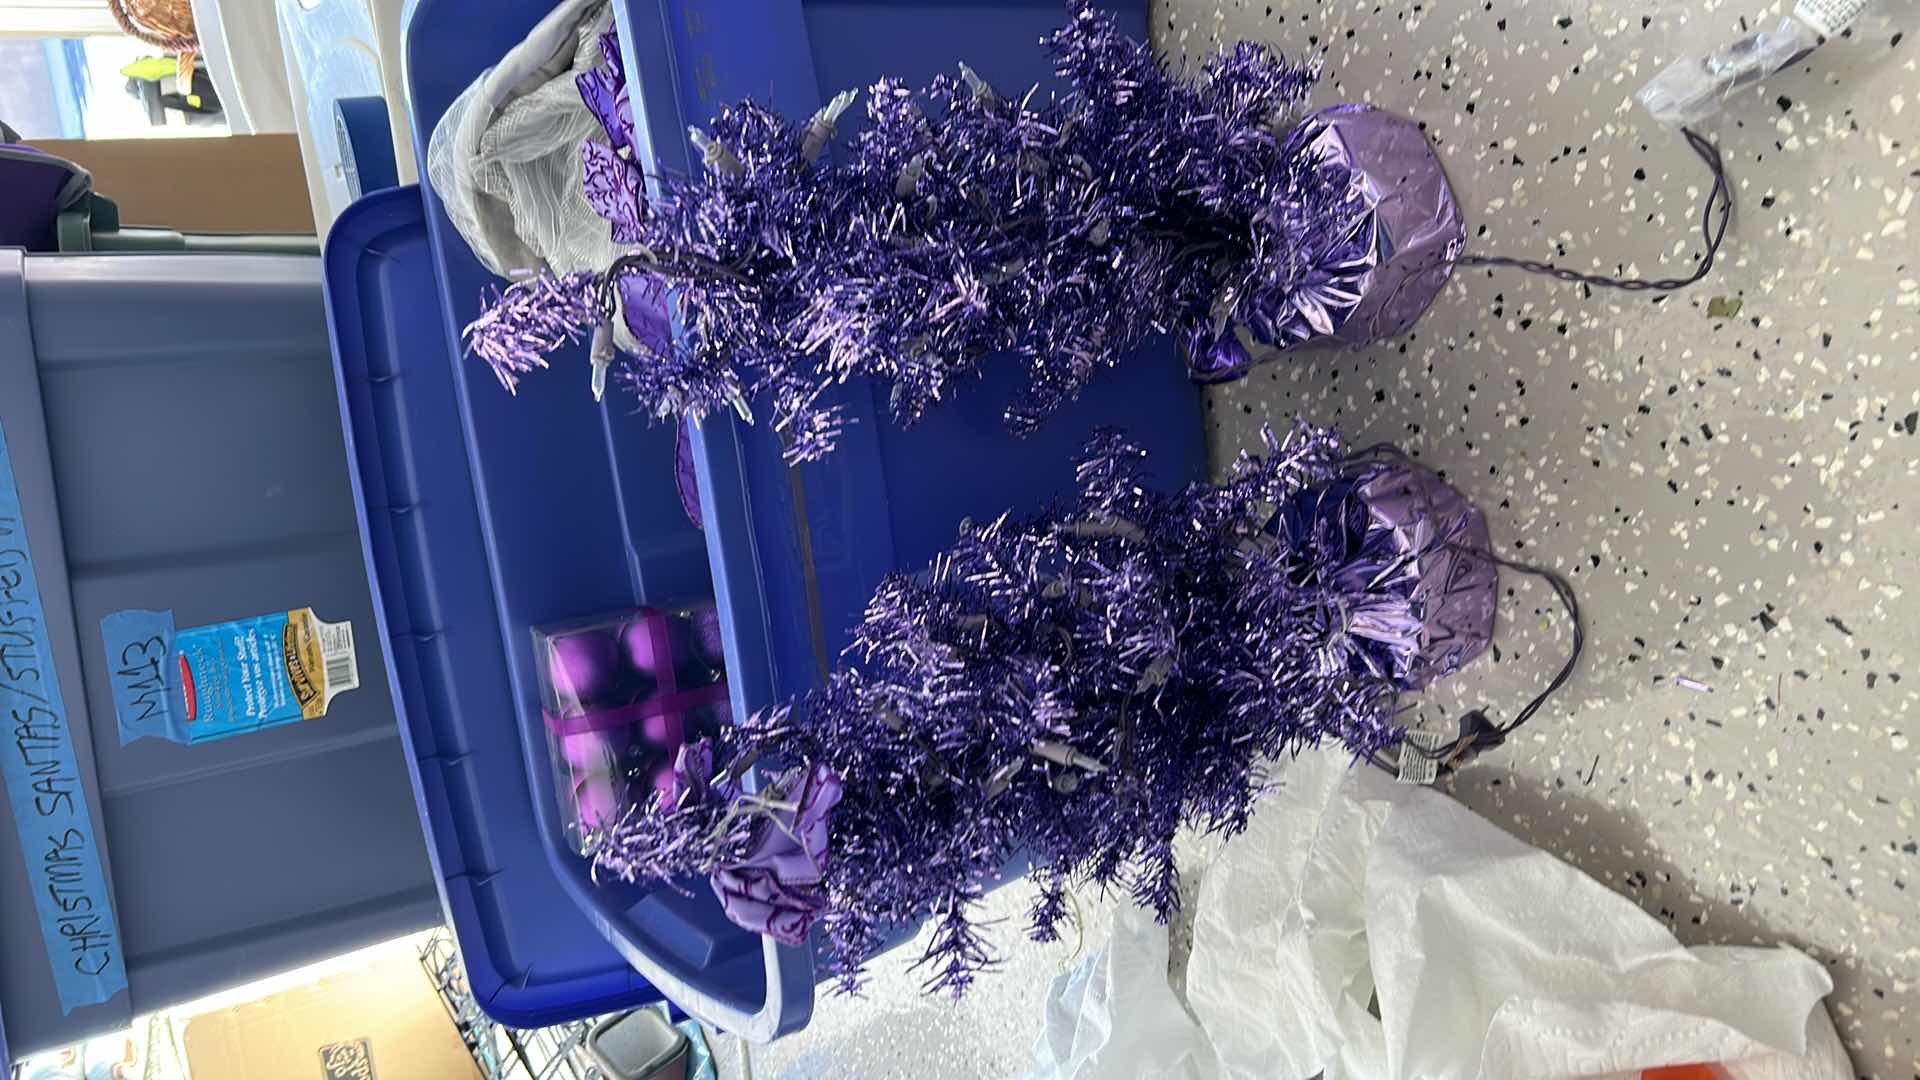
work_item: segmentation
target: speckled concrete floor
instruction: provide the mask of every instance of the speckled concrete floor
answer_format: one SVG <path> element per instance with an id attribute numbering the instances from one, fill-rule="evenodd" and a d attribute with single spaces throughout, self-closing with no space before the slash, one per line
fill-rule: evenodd
<path id="1" fill-rule="evenodd" d="M 1589 647 L 1576 682 L 1511 745 L 1460 776 L 1454 792 L 1472 807 L 1642 904 L 1688 944 L 1790 941 L 1830 965 L 1834 1016 L 1861 1073 L 1890 1079 L 1920 1075 L 1920 749 L 1920 676 L 1907 668 L 1920 646 L 1909 587 L 1920 593 L 1920 434 L 1920 209 L 1920 5 L 1883 1 L 1850 35 L 1734 101 L 1702 130 L 1722 144 L 1740 203 L 1721 266 L 1702 286 L 1667 299 L 1600 293 L 1508 271 L 1461 273 L 1409 337 L 1362 352 L 1283 361 L 1214 396 L 1210 427 L 1217 455 L 1254 444 L 1260 424 L 1299 415 L 1345 428 L 1358 443 L 1392 439 L 1457 480 L 1489 513 L 1497 546 L 1571 575 L 1588 616 Z M 1443 0 L 1436 2 L 1200 0 L 1169 4 L 1158 23 L 1170 54 L 1195 58 L 1242 37 L 1325 54 L 1324 100 L 1366 100 L 1422 120 L 1440 151 L 1468 218 L 1472 249 L 1563 261 L 1581 269 L 1665 276 L 1688 271 L 1699 248 L 1691 222 L 1708 177 L 1681 140 L 1632 104 L 1631 92 L 1673 58 L 1722 45 L 1778 7 L 1751 0 Z M 1549 594 L 1517 583 L 1503 608 L 1497 662 L 1482 661 L 1438 696 L 1440 705 L 1519 704 L 1554 670 L 1567 640 Z"/>
<path id="2" fill-rule="evenodd" d="M 1838 985 L 1830 1005 L 1861 1074 L 1883 1078 L 1920 1077 L 1920 716 L 1920 676 L 1906 670 L 1920 640 L 1906 588 L 1919 588 L 1920 252 L 1915 201 L 1920 189 L 1920 3 L 1883 0 L 1849 36 L 1734 101 L 1702 129 L 1723 145 L 1740 204 L 1719 271 L 1700 287 L 1669 298 L 1599 293 L 1506 271 L 1461 273 L 1409 337 L 1364 351 L 1283 360 L 1211 398 L 1215 460 L 1256 443 L 1259 425 L 1298 416 L 1342 426 L 1357 443 L 1391 439 L 1457 480 L 1489 513 L 1498 547 L 1572 576 L 1588 616 L 1589 648 L 1575 683 L 1510 745 L 1466 771 L 1453 788 L 1466 803 L 1640 903 L 1690 944 L 1791 941 L 1828 964 Z M 1580 268 L 1663 276 L 1691 269 L 1705 171 L 1675 133 L 1653 124 L 1629 95 L 1673 57 L 1717 47 L 1780 8 L 1763 0 L 1164 0 L 1155 22 L 1164 50 L 1187 60 L 1244 37 L 1326 58 L 1320 101 L 1366 100 L 1423 120 L 1445 160 L 1479 251 L 1559 259 Z M 826 1006 L 814 1030 L 764 1056 L 761 1075 L 1006 1076 L 1026 1065 L 1045 980 L 1071 959 L 1064 947 L 1026 950 L 960 1009 L 918 999 Z M 1433 697 L 1435 710 L 1521 703 L 1558 663 L 1568 636 L 1549 595 L 1516 580 L 1504 603 L 1497 652 Z M 1023 900 L 1010 892 L 994 903 L 1017 915 Z"/>

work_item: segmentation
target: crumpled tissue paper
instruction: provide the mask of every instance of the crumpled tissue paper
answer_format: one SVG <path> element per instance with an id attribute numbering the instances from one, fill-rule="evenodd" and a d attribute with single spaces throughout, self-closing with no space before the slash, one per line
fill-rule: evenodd
<path id="1" fill-rule="evenodd" d="M 1169 946 L 1167 928 L 1157 925 L 1151 911 L 1125 902 L 1114 910 L 1110 941 L 1080 965 L 1054 979 L 1047 994 L 1045 1026 L 1035 1048 L 1038 1067 L 1028 1080 L 1133 1076 L 1186 1080 L 1207 1080 L 1218 1075 L 1213 1052 L 1199 1026 L 1189 1016 L 1168 982 Z"/>
<path id="2" fill-rule="evenodd" d="M 1037 1053 L 1043 1080 L 1168 1076 L 1212 1080 L 1438 1080 L 1555 1080 L 1572 1077 L 1631 1080 L 1646 1068 L 1705 1062 L 1721 1063 L 1734 1080 L 1846 1080 L 1852 1070 L 1822 1001 L 1833 985 L 1824 968 L 1793 948 L 1683 948 L 1657 920 L 1572 867 L 1517 840 L 1439 792 L 1397 784 L 1375 769 L 1350 767 L 1345 751 L 1305 753 L 1278 768 L 1278 789 L 1262 801 L 1251 824 L 1205 872 L 1199 890 L 1184 1009 L 1166 982 L 1166 933 L 1143 916 L 1117 915 L 1113 943 L 1055 984 Z"/>

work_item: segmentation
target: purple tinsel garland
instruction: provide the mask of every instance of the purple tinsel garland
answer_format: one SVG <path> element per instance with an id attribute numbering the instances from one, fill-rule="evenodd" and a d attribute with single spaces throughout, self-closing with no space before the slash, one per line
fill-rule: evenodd
<path id="1" fill-rule="evenodd" d="M 517 282 L 466 332 L 472 349 L 511 387 L 559 343 L 582 339 L 612 315 L 614 290 L 637 278 L 667 285 L 686 333 L 679 342 L 652 336 L 614 372 L 657 414 L 695 417 L 764 400 L 795 461 L 828 454 L 842 420 L 823 394 L 854 375 L 888 382 L 896 421 L 910 424 L 996 353 L 1016 354 L 1029 370 L 1030 390 L 1008 409 L 1015 429 L 1031 427 L 1155 332 L 1176 332 L 1200 371 L 1244 367 L 1239 326 L 1260 342 L 1288 345 L 1345 319 L 1374 260 L 1370 209 L 1351 164 L 1289 144 L 1294 115 L 1318 72 L 1247 42 L 1217 57 L 1192 80 L 1168 71 L 1085 0 L 1068 0 L 1069 22 L 1046 41 L 1069 94 L 1046 100 L 1006 98 L 964 68 L 917 91 L 885 79 L 867 91 L 867 124 L 838 165 L 820 160 L 850 93 L 799 125 L 749 101 L 725 109 L 695 141 L 705 157 L 700 177 L 659 176 L 650 199 L 634 151 L 632 110 L 616 40 L 605 40 L 606 68 L 579 77 L 583 98 L 607 128 L 608 140 L 584 145 L 586 195 L 633 253 L 602 275 L 596 290 L 574 278 Z"/>
<path id="2" fill-rule="evenodd" d="M 1078 467 L 1079 501 L 1049 516 L 968 524 L 922 574 L 889 576 L 875 592 L 844 662 L 796 708 L 775 710 L 683 754 L 675 794 L 654 811 L 636 810 L 597 842 L 597 871 L 630 881 L 708 873 L 735 921 L 795 944 L 819 921 L 843 984 L 852 987 L 891 928 L 930 917 L 938 928 L 926 956 L 929 988 L 961 993 L 992 959 L 971 912 L 978 896 L 1012 858 L 1025 856 L 1044 891 L 1031 913 L 1033 935 L 1050 938 L 1064 915 L 1069 881 L 1123 887 L 1165 919 L 1178 905 L 1175 834 L 1186 825 L 1233 835 L 1246 825 L 1268 762 L 1331 739 L 1362 755 L 1380 755 L 1402 740 L 1393 700 L 1426 671 L 1424 628 L 1439 618 L 1471 638 L 1474 613 L 1492 614 L 1492 568 L 1457 549 L 1484 540 L 1484 520 L 1462 499 L 1406 503 L 1404 491 L 1452 492 L 1436 476 L 1408 465 L 1356 463 L 1330 431 L 1300 426 L 1281 439 L 1269 432 L 1264 457 L 1242 455 L 1227 482 L 1159 494 L 1140 481 L 1142 452 L 1112 433 L 1097 437 Z M 1400 505 L 1437 508 L 1431 520 L 1378 517 L 1368 502 L 1385 483 Z M 755 762 L 785 767 L 769 789 L 749 796 L 732 779 Z M 1476 583 L 1480 593 L 1442 601 L 1431 576 Z M 1485 638 L 1434 663 L 1464 662 Z"/>

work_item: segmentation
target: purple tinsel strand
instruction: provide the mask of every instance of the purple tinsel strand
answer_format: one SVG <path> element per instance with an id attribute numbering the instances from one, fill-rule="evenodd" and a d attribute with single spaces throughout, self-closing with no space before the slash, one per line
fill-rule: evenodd
<path id="1" fill-rule="evenodd" d="M 867 91 L 867 124 L 837 164 L 814 154 L 833 124 L 828 114 L 798 124 L 750 101 L 724 108 L 699 138 L 706 166 L 696 177 L 658 176 L 645 195 L 616 40 L 603 42 L 609 66 L 579 79 L 583 96 L 609 134 L 583 147 L 587 196 L 634 255 L 607 271 L 610 279 L 644 278 L 670 287 L 684 333 L 680 340 L 650 341 L 619 361 L 621 377 L 657 415 L 699 416 L 764 400 L 793 460 L 814 460 L 832 451 L 842 421 L 827 392 L 853 376 L 889 383 L 893 418 L 909 425 L 1000 353 L 1020 358 L 1031 385 L 1007 410 L 1015 430 L 1031 428 L 1154 333 L 1176 332 L 1190 351 L 1237 350 L 1231 328 L 1243 325 L 1256 340 L 1284 346 L 1343 318 L 1358 274 L 1368 212 L 1348 166 L 1316 159 L 1286 140 L 1317 71 L 1247 43 L 1218 56 L 1192 79 L 1170 72 L 1085 0 L 1069 0 L 1067 24 L 1044 41 L 1069 92 L 1057 97 L 1007 97 L 966 70 L 915 89 L 883 79 Z M 544 339 L 537 315 L 523 305 L 498 317 L 506 344 L 474 348 L 509 379 L 531 368 L 526 352 Z"/>
<path id="2" fill-rule="evenodd" d="M 1049 515 L 968 524 L 922 574 L 889 576 L 876 590 L 842 664 L 796 708 L 770 711 L 731 731 L 735 751 L 756 760 L 826 769 L 841 781 L 819 893 L 801 893 L 791 907 L 818 917 L 843 987 L 853 987 L 892 927 L 932 918 L 936 930 L 922 962 L 930 989 L 959 994 L 993 960 L 973 913 L 982 888 L 1015 856 L 1027 859 L 1043 890 L 1031 913 L 1033 934 L 1048 938 L 1067 914 L 1065 887 L 1074 880 L 1124 888 L 1165 919 L 1179 906 L 1175 836 L 1188 825 L 1229 835 L 1242 829 L 1268 780 L 1263 763 L 1328 740 L 1376 756 L 1402 739 L 1391 708 L 1399 686 L 1388 646 L 1349 633 L 1347 613 L 1365 608 L 1387 619 L 1406 616 L 1416 581 L 1354 495 L 1355 476 L 1334 433 L 1301 425 L 1283 436 L 1268 432 L 1264 455 L 1242 455 L 1225 483 L 1158 493 L 1141 480 L 1145 454 L 1113 432 L 1096 437 L 1078 465 L 1079 500 Z M 685 871 L 680 825 L 631 817 L 610 831 L 599 868 L 626 878 L 653 865 Z"/>
<path id="3" fill-rule="evenodd" d="M 523 279 L 502 290 L 496 288 L 481 315 L 466 327 L 465 334 L 469 352 L 487 362 L 508 392 L 516 391 L 520 375 L 548 367 L 546 356 L 564 345 L 580 342 L 602 319 L 598 276 L 588 273 L 578 273 L 561 277 L 545 274 Z"/>

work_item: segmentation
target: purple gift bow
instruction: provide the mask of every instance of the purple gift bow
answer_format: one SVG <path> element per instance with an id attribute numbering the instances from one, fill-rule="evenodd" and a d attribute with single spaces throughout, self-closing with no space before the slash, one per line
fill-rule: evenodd
<path id="1" fill-rule="evenodd" d="M 712 743 L 701 740 L 683 747 L 674 766 L 674 786 L 661 795 L 654 813 L 681 813 L 707 801 L 717 788 L 725 807 L 700 838 L 685 840 L 685 846 L 706 851 L 702 861 L 690 869 L 708 874 L 708 884 L 732 923 L 787 945 L 800 945 L 829 904 L 823 891 L 831 813 L 844 792 L 840 778 L 824 765 L 794 769 L 770 795 L 738 791 L 728 777 L 716 786 L 712 772 Z M 735 846 L 740 819 L 753 819 L 743 851 Z"/>
<path id="2" fill-rule="evenodd" d="M 829 902 L 822 891 L 832 810 L 841 800 L 843 781 L 824 764 L 789 772 L 774 794 L 728 791 L 731 782 L 721 782 L 727 806 L 698 845 L 708 850 L 706 861 L 695 870 L 708 873 L 708 883 L 732 923 L 787 945 L 801 945 Z M 683 747 L 674 766 L 674 788 L 661 797 L 659 810 L 668 813 L 706 800 L 712 789 L 712 743 L 703 740 Z M 755 820 L 746 851 L 731 856 L 725 840 L 747 816 Z"/>
<path id="3" fill-rule="evenodd" d="M 843 784 L 829 767 L 818 765 L 796 769 L 784 783 L 793 790 L 786 799 L 744 794 L 735 799 L 722 823 L 722 828 L 742 813 L 758 817 L 748 849 L 737 861 L 720 863 L 713 871 L 709 882 L 729 919 L 742 928 L 761 933 L 789 946 L 803 945 L 814 921 L 828 908 L 823 886 L 832 811 L 842 798 Z"/>
<path id="4" fill-rule="evenodd" d="M 742 817 L 763 817 L 804 849 L 804 840 L 777 816 L 782 812 L 797 814 L 803 809 L 800 799 L 784 799 L 758 793 L 746 793 L 733 788 L 737 777 L 730 774 L 717 785 L 713 773 L 713 754 L 710 740 L 702 739 L 680 747 L 674 771 L 674 787 L 660 795 L 662 809 L 672 811 L 703 800 L 716 788 L 727 800 L 726 808 L 709 830 L 708 840 L 718 840 Z M 725 856 L 716 850 L 701 871 L 711 873 Z M 828 810 L 840 800 L 837 789 L 832 801 L 824 810 Z M 840 781 L 833 776 L 834 787 L 838 788 Z M 823 821 L 813 823 L 825 827 Z"/>

